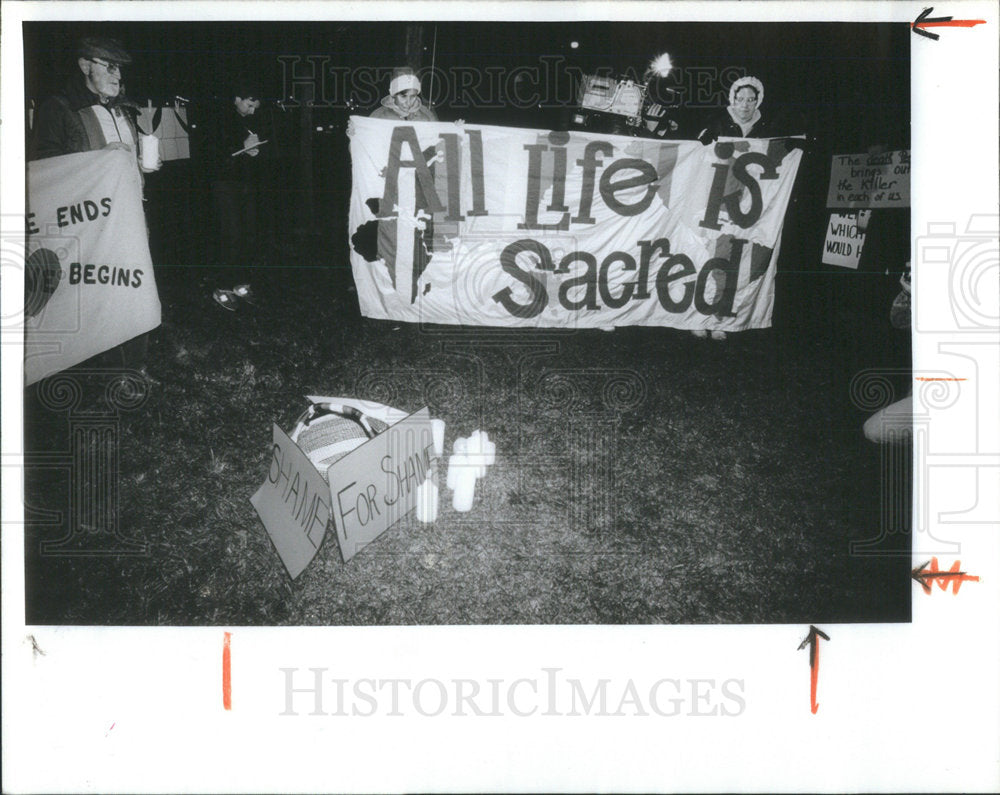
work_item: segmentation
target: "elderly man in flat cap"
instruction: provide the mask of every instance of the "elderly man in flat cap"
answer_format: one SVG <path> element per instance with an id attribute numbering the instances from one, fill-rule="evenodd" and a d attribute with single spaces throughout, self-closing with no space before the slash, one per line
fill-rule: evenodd
<path id="1" fill-rule="evenodd" d="M 74 72 L 62 90 L 42 103 L 36 116 L 29 154 L 30 161 L 63 155 L 105 149 L 123 149 L 133 153 L 137 169 L 144 172 L 155 171 L 163 165 L 161 160 L 152 168 L 142 167 L 138 154 L 138 136 L 134 118 L 126 109 L 132 105 L 126 101 L 122 76 L 123 67 L 131 63 L 131 58 L 118 40 L 110 38 L 83 38 L 77 42 L 75 55 L 79 71 Z M 123 343 L 98 357 L 100 365 L 137 370 L 150 387 L 159 382 L 148 373 L 145 365 L 149 336 L 148 332 Z"/>
<path id="2" fill-rule="evenodd" d="M 42 103 L 37 113 L 29 159 L 35 160 L 66 154 L 109 148 L 123 148 L 138 154 L 138 135 L 132 116 L 126 112 L 127 106 L 123 86 L 122 68 L 131 63 L 131 58 L 118 40 L 109 38 L 83 38 L 76 43 L 76 61 L 79 71 L 75 72 L 62 90 Z"/>

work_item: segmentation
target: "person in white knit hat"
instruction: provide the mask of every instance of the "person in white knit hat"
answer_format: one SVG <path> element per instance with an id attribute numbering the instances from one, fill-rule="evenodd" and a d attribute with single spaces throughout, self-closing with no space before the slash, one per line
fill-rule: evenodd
<path id="1" fill-rule="evenodd" d="M 400 67 L 394 69 L 389 88 L 389 94 L 382 99 L 380 107 L 371 113 L 371 118 L 411 121 L 439 121 L 436 112 L 423 104 L 420 97 L 421 87 L 420 81 L 411 67 Z"/>

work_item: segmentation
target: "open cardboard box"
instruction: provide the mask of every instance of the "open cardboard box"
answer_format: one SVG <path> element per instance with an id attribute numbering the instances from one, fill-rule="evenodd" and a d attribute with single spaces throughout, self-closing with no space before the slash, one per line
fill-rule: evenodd
<path id="1" fill-rule="evenodd" d="M 250 499 L 293 580 L 303 571 L 319 550 L 329 525 L 333 524 L 343 562 L 347 562 L 361 549 L 416 507 L 418 489 L 428 474 L 435 454 L 428 407 L 410 414 L 377 403 L 347 398 L 307 396 L 312 403 L 332 403 L 356 408 L 367 416 L 381 420 L 390 426 L 329 466 L 324 477 L 299 446 L 275 423 L 272 428 L 273 441 L 266 479 Z"/>

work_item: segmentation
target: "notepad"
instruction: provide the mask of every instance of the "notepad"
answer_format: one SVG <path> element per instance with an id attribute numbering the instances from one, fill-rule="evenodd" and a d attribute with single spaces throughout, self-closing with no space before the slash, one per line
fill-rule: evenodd
<path id="1" fill-rule="evenodd" d="M 259 147 L 268 142 L 267 140 L 262 140 L 264 141 L 259 141 L 250 146 L 244 148 L 233 153 L 231 156 L 234 157 L 247 152 L 251 150 Z"/>

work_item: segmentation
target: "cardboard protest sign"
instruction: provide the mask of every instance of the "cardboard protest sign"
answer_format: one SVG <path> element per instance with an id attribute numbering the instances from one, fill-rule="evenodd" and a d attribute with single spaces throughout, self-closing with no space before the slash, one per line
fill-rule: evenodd
<path id="1" fill-rule="evenodd" d="M 827 208 L 878 208 L 910 206 L 910 153 L 907 149 L 879 154 L 833 155 L 827 203 Z"/>
<path id="2" fill-rule="evenodd" d="M 267 477 L 251 500 L 291 577 L 295 579 L 311 561 L 321 545 L 331 514 L 329 491 L 325 480 L 301 450 L 275 423 L 272 430 L 273 442 Z"/>
<path id="3" fill-rule="evenodd" d="M 831 213 L 827 228 L 822 257 L 822 263 L 855 269 L 859 267 L 861 253 L 865 238 L 865 232 L 858 227 L 858 213 Z"/>
<path id="4" fill-rule="evenodd" d="M 74 365 L 158 326 L 161 310 L 154 277 L 141 198 L 140 177 L 135 155 L 122 150 L 102 150 L 55 157 L 27 163 L 28 203 L 25 290 L 25 381 L 27 385 Z"/>
<path id="5" fill-rule="evenodd" d="M 419 123 L 352 117 L 351 263 L 362 313 L 368 317 L 419 322 L 489 326 L 584 327 L 646 325 L 737 330 L 771 326 L 777 253 L 786 210 L 802 152 L 781 139 L 721 140 L 708 147 L 696 141 L 667 141 L 582 132 L 547 131 L 486 126 Z"/>
<path id="6" fill-rule="evenodd" d="M 418 489 L 429 473 L 433 454 L 433 440 L 428 408 L 426 407 L 388 428 L 330 466 L 327 472 L 330 500 L 342 558 L 346 563 L 362 548 L 416 507 Z"/>
<path id="7" fill-rule="evenodd" d="M 347 454 L 328 468 L 325 477 L 296 443 L 275 424 L 272 429 L 273 440 L 267 477 L 251 500 L 290 575 L 294 579 L 308 566 L 320 547 L 329 522 L 334 519 L 342 558 L 345 562 L 416 506 L 417 490 L 430 471 L 433 443 L 429 412 L 426 407 L 411 415 L 378 403 L 347 398 L 316 398 L 309 398 L 314 403 L 333 403 L 358 408 L 369 417 L 392 423 L 390 427 Z"/>

